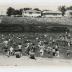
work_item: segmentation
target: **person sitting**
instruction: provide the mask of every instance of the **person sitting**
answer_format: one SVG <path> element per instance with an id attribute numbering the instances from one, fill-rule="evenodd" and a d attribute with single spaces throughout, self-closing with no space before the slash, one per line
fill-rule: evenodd
<path id="1" fill-rule="evenodd" d="M 20 58 L 21 56 L 21 52 L 18 50 L 15 52 L 16 58 Z"/>
<path id="2" fill-rule="evenodd" d="M 33 49 L 32 48 L 29 52 L 30 59 L 37 59 L 35 57 L 35 53 Z"/>

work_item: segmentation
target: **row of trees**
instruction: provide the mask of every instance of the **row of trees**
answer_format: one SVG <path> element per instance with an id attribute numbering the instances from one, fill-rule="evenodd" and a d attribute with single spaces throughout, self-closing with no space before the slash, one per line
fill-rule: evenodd
<path id="1" fill-rule="evenodd" d="M 7 14 L 8 16 L 15 15 L 22 15 L 22 11 L 25 10 L 31 10 L 33 8 L 25 8 L 17 10 L 13 9 L 15 8 L 9 7 L 7 10 Z M 41 11 L 39 8 L 35 8 L 34 10 Z"/>
<path id="2" fill-rule="evenodd" d="M 10 7 L 7 9 L 7 14 L 8 16 L 15 15 L 22 15 L 22 9 L 16 10 L 14 8 Z"/>
<path id="3" fill-rule="evenodd" d="M 22 15 L 22 11 L 25 10 L 31 10 L 33 8 L 25 8 L 17 10 L 11 7 L 10 6 L 7 10 L 7 14 L 8 16 L 15 15 Z M 62 12 L 62 16 L 64 16 L 66 10 L 72 10 L 72 6 L 68 7 L 64 6 L 60 6 L 59 5 L 58 10 Z M 39 8 L 35 8 L 34 10 L 41 11 Z"/>

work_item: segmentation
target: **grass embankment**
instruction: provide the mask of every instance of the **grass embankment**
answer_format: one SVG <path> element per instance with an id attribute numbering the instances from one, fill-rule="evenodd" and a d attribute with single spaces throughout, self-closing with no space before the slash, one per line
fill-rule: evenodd
<path id="1" fill-rule="evenodd" d="M 54 32 L 54 31 L 59 31 L 60 32 L 60 31 L 63 31 L 63 32 L 69 29 L 69 30 L 72 30 L 72 26 L 71 25 L 72 25 L 72 19 L 71 18 L 64 18 L 63 16 L 62 18 L 32 18 L 32 17 L 4 17 L 2 18 L 2 23 L 1 24 L 4 24 L 6 28 L 6 25 L 8 25 L 8 27 L 10 27 L 10 26 L 14 26 L 15 28 L 14 29 L 16 29 L 16 26 L 20 26 L 17 28 L 17 30 L 19 29 L 19 30 L 24 31 L 26 32 L 27 31 L 27 32 L 30 32 L 31 31 L 31 32 L 48 32 L 48 31 L 53 31 Z M 9 28 L 10 29 L 12 30 L 13 28 L 11 29 L 11 28 Z M 19 27 L 21 27 L 20 29 Z M 6 25 L 5 24 L 6 24 Z M 7 29 L 8 29 L 8 28 Z M 22 28 L 22 29 L 21 29 Z"/>

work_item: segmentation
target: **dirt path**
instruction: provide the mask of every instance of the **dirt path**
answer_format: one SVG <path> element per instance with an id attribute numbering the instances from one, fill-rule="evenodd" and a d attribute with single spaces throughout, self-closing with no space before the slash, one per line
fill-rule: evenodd
<path id="1" fill-rule="evenodd" d="M 42 66 L 46 65 L 44 66 L 51 65 L 72 65 L 72 60 L 68 60 L 60 59 L 56 59 L 52 58 L 54 59 L 47 58 L 43 58 L 37 57 L 36 60 L 29 59 L 29 57 L 25 56 L 24 56 L 20 58 L 15 58 L 15 56 L 12 56 L 8 58 L 9 57 L 4 56 L 0 56 L 0 66 L 40 66 L 44 65 Z"/>

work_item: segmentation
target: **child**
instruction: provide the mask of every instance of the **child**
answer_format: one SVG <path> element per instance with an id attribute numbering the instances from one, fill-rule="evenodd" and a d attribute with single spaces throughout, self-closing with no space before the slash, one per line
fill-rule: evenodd
<path id="1" fill-rule="evenodd" d="M 3 42 L 4 46 L 3 50 L 4 48 L 4 52 L 7 52 L 8 48 L 8 41 L 6 40 L 4 41 Z"/>
<path id="2" fill-rule="evenodd" d="M 7 54 L 7 56 L 10 57 L 10 51 L 8 49 Z"/>
<path id="3" fill-rule="evenodd" d="M 70 42 L 68 42 L 68 47 L 70 47 Z"/>
<path id="4" fill-rule="evenodd" d="M 10 50 L 10 55 L 14 55 L 13 54 L 14 49 L 11 45 Z"/>
<path id="5" fill-rule="evenodd" d="M 17 51 L 15 52 L 16 58 L 20 58 L 21 56 L 21 55 L 20 51 Z"/>
<path id="6" fill-rule="evenodd" d="M 67 56 L 70 56 L 70 49 L 67 49 Z"/>
<path id="7" fill-rule="evenodd" d="M 35 59 L 35 53 L 32 48 L 29 52 L 30 58 L 31 59 Z"/>
<path id="8" fill-rule="evenodd" d="M 25 48 L 26 54 L 29 55 L 30 47 L 30 43 L 27 43 L 27 46 Z"/>
<path id="9" fill-rule="evenodd" d="M 3 41 L 3 44 L 6 46 L 8 46 L 8 40 L 4 40 L 6 41 Z"/>
<path id="10" fill-rule="evenodd" d="M 49 47 L 47 47 L 48 51 L 47 49 L 48 55 L 49 59 L 50 58 L 52 54 L 52 47 L 47 46 Z"/>
<path id="11" fill-rule="evenodd" d="M 56 57 L 59 57 L 59 49 L 58 51 L 59 48 L 57 44 L 55 46 Z"/>
<path id="12" fill-rule="evenodd" d="M 52 50 L 53 56 L 55 56 L 56 55 L 54 46 Z"/>
<path id="13" fill-rule="evenodd" d="M 18 49 L 21 53 L 22 51 L 22 45 L 20 43 L 18 46 Z"/>
<path id="14" fill-rule="evenodd" d="M 41 45 L 39 46 L 40 50 L 40 56 L 43 56 L 44 54 L 44 50 L 45 46 L 43 45 Z"/>
<path id="15" fill-rule="evenodd" d="M 18 49 L 21 54 L 22 57 L 22 45 L 20 43 L 18 46 Z"/>

